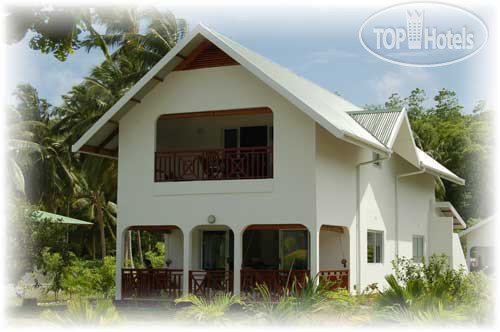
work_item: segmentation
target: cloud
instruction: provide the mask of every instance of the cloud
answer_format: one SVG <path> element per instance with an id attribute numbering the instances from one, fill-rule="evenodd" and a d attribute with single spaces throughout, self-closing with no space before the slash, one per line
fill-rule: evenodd
<path id="1" fill-rule="evenodd" d="M 426 68 L 408 67 L 402 67 L 397 71 L 388 71 L 379 79 L 371 81 L 371 84 L 375 91 L 377 100 L 382 103 L 386 101 L 394 93 L 404 94 L 414 88 L 418 84 L 424 84 L 427 86 L 432 85 L 434 81 L 432 74 Z"/>
<path id="2" fill-rule="evenodd" d="M 348 61 L 358 61 L 373 62 L 375 58 L 366 57 L 358 51 L 357 52 L 349 50 L 337 49 L 327 49 L 329 50 L 316 51 L 310 52 L 305 55 L 305 60 L 297 69 L 298 72 L 305 72 L 312 67 L 317 65 L 321 65 L 330 64 Z"/>
<path id="3" fill-rule="evenodd" d="M 26 39 L 16 44 L 7 46 L 6 51 L 8 67 L 5 83 L 5 93 L 7 98 L 7 104 L 15 104 L 16 100 L 12 93 L 18 84 L 29 83 L 38 90 L 40 97 L 45 98 L 53 105 L 59 105 L 62 101 L 61 96 L 69 91 L 71 87 L 81 82 L 85 76 L 88 76 L 92 67 L 100 63 L 104 59 L 99 50 L 94 50 L 89 53 L 82 49 L 78 50 L 69 56 L 67 60 L 63 62 L 58 61 L 52 54 L 44 54 L 38 51 L 31 50 L 28 46 L 28 41 Z"/>

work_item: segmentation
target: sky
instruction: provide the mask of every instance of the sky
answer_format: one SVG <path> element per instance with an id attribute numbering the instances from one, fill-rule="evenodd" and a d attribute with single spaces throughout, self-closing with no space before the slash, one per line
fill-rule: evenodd
<path id="1" fill-rule="evenodd" d="M 321 6 L 316 4 L 308 6 L 278 7 L 222 7 L 183 6 L 175 5 L 160 8 L 171 10 L 177 17 L 186 18 L 191 29 L 202 23 L 304 77 L 329 90 L 340 93 L 342 97 L 359 106 L 370 104 L 383 104 L 393 92 L 406 97 L 414 87 L 424 89 L 429 99 L 426 104 L 431 105 L 431 97 L 443 88 L 455 91 L 466 113 L 471 112 L 474 104 L 484 99 L 490 108 L 494 108 L 494 39 L 490 38 L 479 53 L 461 62 L 440 67 L 424 68 L 408 67 L 386 62 L 365 51 L 358 38 L 360 26 L 371 15 L 388 4 L 366 4 L 362 6 Z M 10 104 L 15 102 L 12 92 L 18 83 L 30 83 L 38 90 L 40 95 L 54 105 L 60 104 L 62 95 L 88 75 L 91 69 L 104 59 L 99 51 L 78 50 L 64 62 L 57 61 L 51 54 L 46 55 L 28 48 L 29 37 L 5 48 L 7 64 L 6 95 Z M 491 32 L 494 19 L 492 5 L 484 1 L 461 6 L 482 18 Z"/>

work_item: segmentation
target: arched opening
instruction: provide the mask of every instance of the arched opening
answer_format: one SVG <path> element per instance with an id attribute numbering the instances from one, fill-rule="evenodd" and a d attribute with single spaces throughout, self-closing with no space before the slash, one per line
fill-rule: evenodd
<path id="1" fill-rule="evenodd" d="M 308 230 L 304 225 L 298 224 L 262 224 L 249 226 L 243 231 L 242 248 L 241 292 L 246 293 L 252 293 L 257 284 L 265 284 L 272 293 L 281 293 L 283 289 L 291 287 L 294 281 L 302 283 L 309 274 L 310 266 L 310 235 Z"/>
<path id="2" fill-rule="evenodd" d="M 189 277 L 189 292 L 197 295 L 210 296 L 220 292 L 233 292 L 234 252 L 234 233 L 228 226 L 222 225 L 200 225 L 193 228 L 191 232 L 191 253 Z"/>
<path id="3" fill-rule="evenodd" d="M 350 263 L 349 250 L 349 231 L 347 227 L 331 225 L 322 225 L 320 229 L 319 242 L 320 279 L 327 280 L 332 283 L 332 288 L 344 288 L 349 289 L 349 267 Z"/>
<path id="4" fill-rule="evenodd" d="M 174 225 L 150 226 L 145 225 L 141 226 L 132 226 L 126 229 L 123 233 L 123 243 L 124 257 L 122 269 L 122 298 L 174 298 L 180 296 L 182 292 L 183 258 L 183 234 L 180 228 Z"/>
<path id="5" fill-rule="evenodd" d="M 166 114 L 159 117 L 156 126 L 155 172 L 154 178 L 155 182 L 206 180 L 225 180 L 273 178 L 273 112 L 267 107 L 255 108 L 211 111 L 188 113 Z"/>

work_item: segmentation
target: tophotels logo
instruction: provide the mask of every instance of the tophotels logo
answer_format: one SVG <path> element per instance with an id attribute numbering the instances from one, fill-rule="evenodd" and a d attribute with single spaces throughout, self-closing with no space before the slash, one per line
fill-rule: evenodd
<path id="1" fill-rule="evenodd" d="M 387 8 L 373 15 L 364 22 L 360 29 L 359 36 L 362 45 L 372 54 L 386 61 L 402 65 L 422 67 L 441 66 L 461 61 L 477 53 L 486 43 L 488 36 L 488 31 L 485 24 L 475 15 L 461 8 L 439 3 L 427 2 L 423 3 L 408 3 Z"/>

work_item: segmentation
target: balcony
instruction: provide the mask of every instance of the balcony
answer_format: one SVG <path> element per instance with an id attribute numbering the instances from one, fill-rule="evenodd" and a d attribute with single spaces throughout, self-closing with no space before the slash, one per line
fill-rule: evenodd
<path id="1" fill-rule="evenodd" d="M 167 182 L 254 179 L 265 179 L 273 177 L 273 118 L 272 111 L 267 108 L 244 109 L 213 111 L 189 113 L 165 114 L 158 118 L 156 132 L 156 148 L 154 164 L 154 181 L 158 183 Z"/>
<path id="2" fill-rule="evenodd" d="M 268 146 L 262 146 L 260 147 L 248 147 L 179 151 L 164 151 L 156 152 L 155 159 L 155 182 L 222 180 L 245 179 L 259 179 L 272 178 L 273 174 L 272 159 L 272 147 Z"/>

